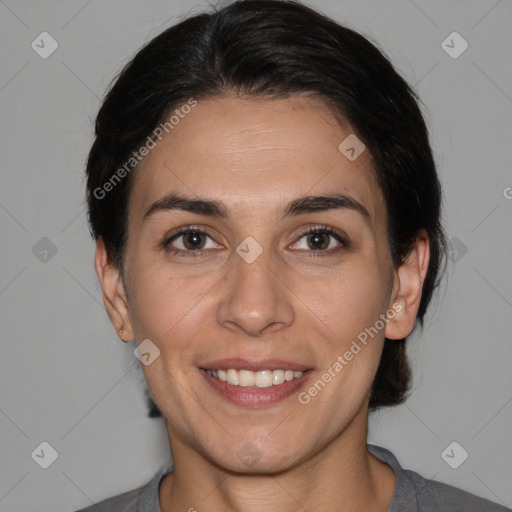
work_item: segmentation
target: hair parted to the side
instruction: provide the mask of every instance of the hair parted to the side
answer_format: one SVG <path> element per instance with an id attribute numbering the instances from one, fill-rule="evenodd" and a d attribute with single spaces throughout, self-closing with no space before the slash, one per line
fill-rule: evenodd
<path id="1" fill-rule="evenodd" d="M 103 197 L 97 193 L 131 157 L 158 126 L 165 122 L 172 111 L 193 98 L 198 101 L 233 93 L 248 98 L 272 99 L 306 94 L 321 100 L 339 120 L 347 123 L 367 147 L 372 159 L 376 178 L 385 199 L 388 215 L 388 239 L 393 262 L 398 266 L 409 253 L 415 236 L 420 229 L 426 229 L 430 243 L 430 261 L 417 318 L 422 327 L 425 312 L 444 270 L 446 243 L 441 221 L 441 189 L 429 141 L 428 131 L 415 93 L 394 69 L 385 55 L 365 37 L 306 6 L 291 0 L 238 0 L 211 12 L 194 15 L 169 28 L 153 39 L 126 65 L 105 97 L 96 119 L 95 138 L 87 162 L 87 198 L 90 230 L 95 239 L 103 238 L 110 258 L 122 270 L 127 231 L 127 206 L 136 166 Z M 370 409 L 399 404 L 407 397 L 411 376 L 406 354 L 405 340 L 386 340 L 381 360 L 370 394 Z M 162 414 L 148 394 L 152 417 Z"/>

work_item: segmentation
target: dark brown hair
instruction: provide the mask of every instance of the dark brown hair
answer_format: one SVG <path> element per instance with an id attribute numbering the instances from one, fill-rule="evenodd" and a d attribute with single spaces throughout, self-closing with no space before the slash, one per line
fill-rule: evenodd
<path id="1" fill-rule="evenodd" d="M 367 147 L 372 157 L 375 175 L 387 205 L 389 246 L 394 263 L 397 267 L 409 253 L 417 231 L 425 228 L 430 240 L 430 261 L 417 317 L 421 326 L 429 302 L 442 274 L 446 243 L 441 221 L 441 189 L 429 141 L 428 132 L 416 94 L 395 70 L 385 55 L 365 37 L 306 6 L 292 0 L 238 0 L 220 9 L 192 16 L 169 28 L 146 44 L 124 68 L 105 97 L 96 119 L 95 138 L 87 162 L 87 196 L 90 230 L 94 238 L 103 237 L 110 258 L 122 270 L 127 231 L 127 202 L 137 165 L 134 154 L 148 139 L 154 139 L 154 129 L 167 121 L 172 111 L 192 98 L 199 100 L 233 93 L 250 98 L 283 98 L 306 93 L 321 99 L 337 118 L 345 120 Z M 405 340 L 386 340 L 381 360 L 370 394 L 370 409 L 399 404 L 405 400 L 410 384 L 410 372 L 405 349 Z M 150 397 L 151 416 L 161 415 Z"/>

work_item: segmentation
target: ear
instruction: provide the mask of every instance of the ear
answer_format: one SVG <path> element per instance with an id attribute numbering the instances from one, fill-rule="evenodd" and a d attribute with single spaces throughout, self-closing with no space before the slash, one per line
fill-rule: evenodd
<path id="1" fill-rule="evenodd" d="M 128 342 L 133 340 L 133 333 L 132 326 L 129 314 L 129 308 L 126 296 L 123 279 L 120 270 L 109 258 L 103 239 L 99 237 L 96 245 L 95 262 L 95 269 L 101 285 L 103 300 L 109 317 L 116 331 L 123 341 Z"/>
<path id="2" fill-rule="evenodd" d="M 430 255 L 430 249 L 428 235 L 426 231 L 422 229 L 417 233 L 412 250 L 406 259 L 394 272 L 394 281 L 393 290 L 389 306 L 390 310 L 395 312 L 394 316 L 388 315 L 389 320 L 387 323 L 385 331 L 385 337 L 389 339 L 402 339 L 408 336 L 413 330 L 422 295 L 422 290 L 429 263 Z"/>

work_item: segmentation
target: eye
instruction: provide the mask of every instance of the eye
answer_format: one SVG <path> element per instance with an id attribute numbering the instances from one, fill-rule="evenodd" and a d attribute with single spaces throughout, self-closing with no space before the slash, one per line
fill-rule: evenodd
<path id="1" fill-rule="evenodd" d="M 203 255 L 202 251 L 222 247 L 221 245 L 215 243 L 210 233 L 204 229 L 187 226 L 188 227 L 181 228 L 163 241 L 161 246 L 168 251 L 174 254 L 181 254 L 187 256 L 198 256 Z"/>
<path id="2" fill-rule="evenodd" d="M 332 254 L 348 246 L 346 239 L 343 235 L 332 228 L 327 226 L 314 226 L 307 229 L 299 235 L 299 240 L 291 247 L 300 251 L 326 252 Z"/>
<path id="3" fill-rule="evenodd" d="M 181 228 L 164 239 L 160 244 L 163 249 L 172 254 L 183 256 L 195 257 L 204 256 L 207 250 L 223 248 L 223 246 L 215 242 L 211 234 L 206 230 L 202 228 L 191 226 Z M 331 255 L 345 248 L 349 245 L 345 236 L 328 226 L 314 226 L 306 229 L 299 236 L 298 241 L 291 246 L 292 249 L 296 249 L 300 252 L 310 252 L 309 256 Z"/>

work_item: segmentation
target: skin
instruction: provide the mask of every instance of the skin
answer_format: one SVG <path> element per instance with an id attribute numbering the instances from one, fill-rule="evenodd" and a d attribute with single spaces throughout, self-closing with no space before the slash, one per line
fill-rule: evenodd
<path id="1" fill-rule="evenodd" d="M 352 162 L 340 153 L 337 146 L 352 132 L 349 126 L 341 127 L 319 100 L 299 96 L 277 100 L 254 100 L 229 96 L 201 101 L 145 158 L 136 174 L 129 202 L 128 234 L 123 275 L 111 262 L 100 237 L 97 246 L 95 264 L 109 317 L 124 341 L 149 339 L 160 349 L 160 356 L 142 370 L 151 393 L 165 417 L 175 470 L 163 480 L 159 494 L 162 512 L 194 509 L 212 511 L 388 511 L 396 484 L 393 470 L 366 451 L 369 391 L 378 366 L 385 337 L 398 340 L 413 330 L 429 258 L 428 236 L 420 231 L 410 256 L 398 269 L 393 266 L 386 236 L 386 204 L 375 181 L 368 149 Z M 306 390 L 347 350 L 360 333 L 394 305 L 402 310 L 306 405 L 300 403 L 296 393 L 275 405 L 251 408 L 233 404 L 214 392 L 197 367 L 214 359 L 241 357 L 246 359 L 275 358 L 305 364 L 314 370 L 300 391 Z M 159 211 L 142 220 L 150 205 L 170 192 L 224 202 L 230 217 L 223 219 L 176 210 Z M 330 195 L 334 192 L 349 195 L 368 209 L 369 219 L 353 209 L 335 209 L 279 219 L 285 205 L 298 197 Z M 158 245 L 178 228 L 189 224 L 210 230 L 213 238 L 205 237 L 204 256 L 173 255 Z M 300 230 L 312 226 L 329 226 L 346 234 L 348 247 L 327 235 L 328 249 L 319 257 Z M 248 236 L 252 236 L 264 250 L 250 265 L 234 250 Z M 250 466 L 237 454 L 250 441 L 261 458 Z M 171 242 L 176 248 L 186 250 L 184 236 Z"/>

